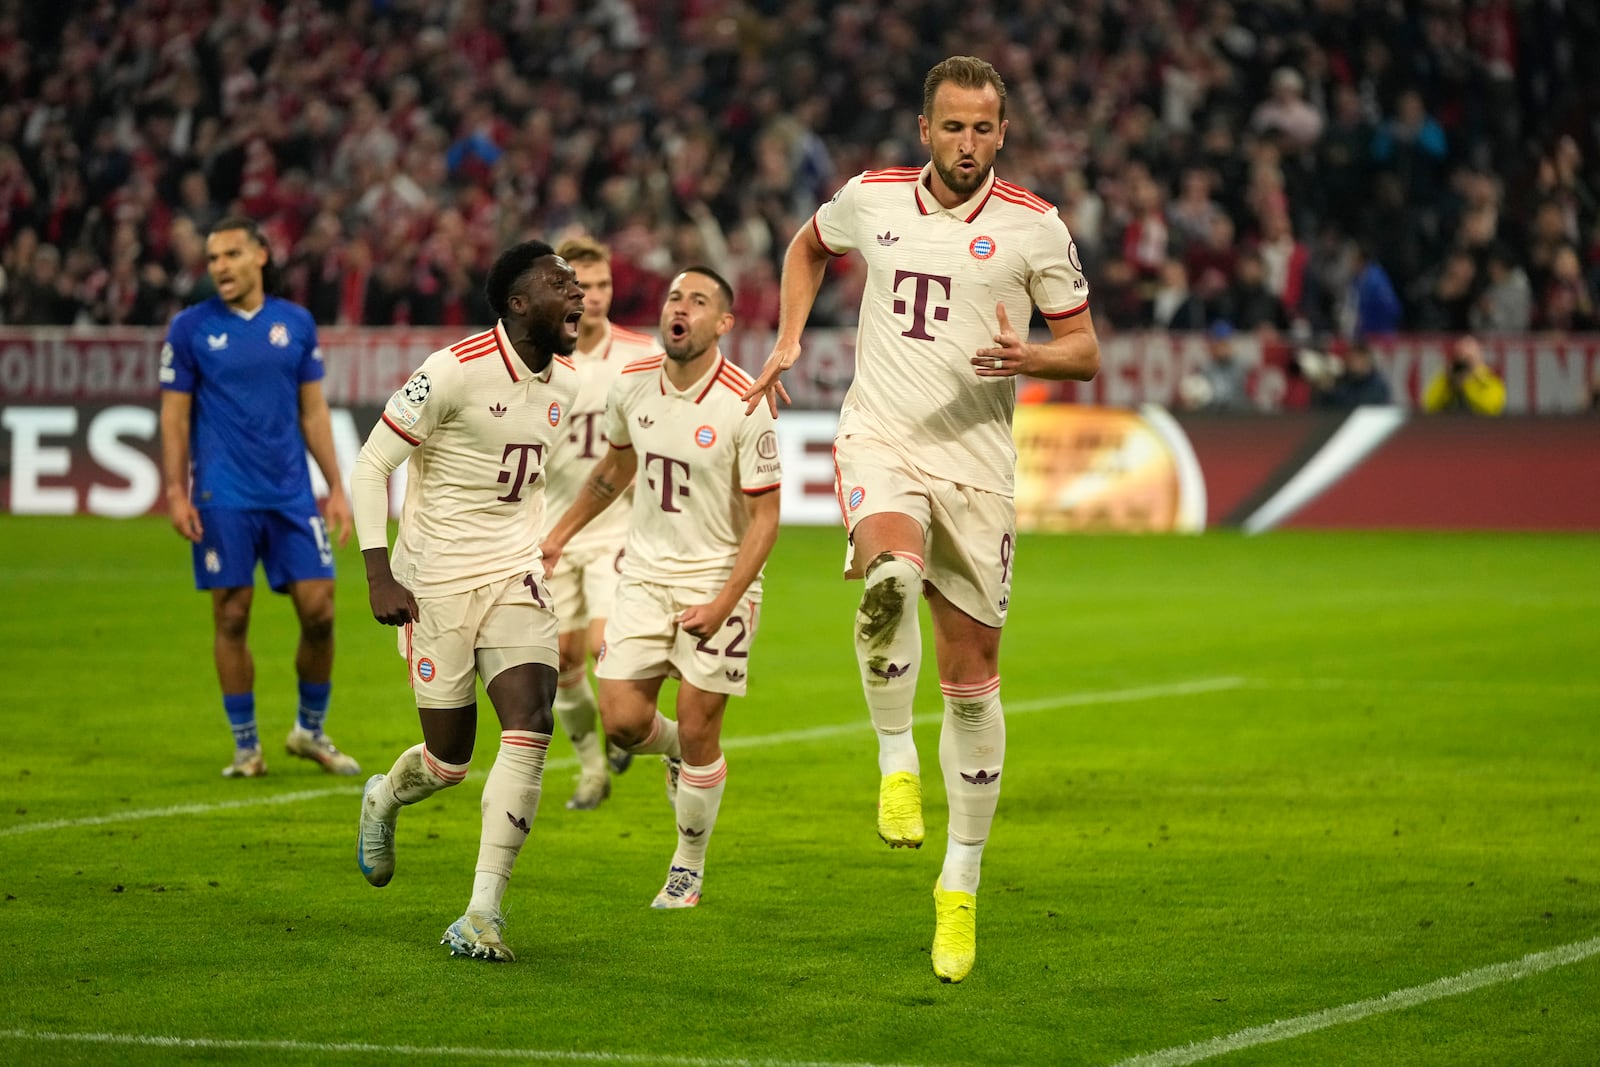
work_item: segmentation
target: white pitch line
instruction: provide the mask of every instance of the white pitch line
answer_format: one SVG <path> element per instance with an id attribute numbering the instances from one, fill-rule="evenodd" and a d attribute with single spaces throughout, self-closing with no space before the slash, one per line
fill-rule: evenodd
<path id="1" fill-rule="evenodd" d="M 1406 1009 L 1417 1005 L 1532 976 L 1562 966 L 1573 964 L 1600 954 L 1600 937 L 1524 956 L 1519 960 L 1493 964 L 1422 985 L 1395 991 L 1382 996 L 1244 1030 L 1218 1038 L 1141 1055 L 1118 1062 L 1114 1067 L 1180 1067 L 1248 1048 L 1296 1038 L 1318 1030 L 1380 1014 Z"/>
<path id="2" fill-rule="evenodd" d="M 0 1040 L 183 1049 L 279 1051 L 325 1055 L 334 1053 L 373 1054 L 410 1058 L 423 1057 L 459 1057 L 544 1062 L 615 1065 L 665 1065 L 669 1067 L 910 1067 L 906 1066 L 854 1062 L 676 1056 L 656 1053 L 640 1054 L 530 1049 L 481 1048 L 454 1046 L 425 1047 L 402 1045 L 383 1045 L 360 1042 L 309 1042 L 289 1040 L 192 1038 L 106 1033 L 72 1033 L 10 1029 L 0 1031 Z"/>
<path id="3" fill-rule="evenodd" d="M 108 815 L 21 824 L 0 829 L 0 838 L 54 830 L 102 825 L 180 815 L 202 815 L 220 811 L 285 804 L 331 796 L 356 794 L 353 787 L 299 791 L 271 796 L 126 811 Z M 1226 677 L 1067 695 L 1024 701 L 1005 706 L 1008 717 L 1063 707 L 1132 702 L 1241 688 L 1247 682 L 1242 678 Z M 823 739 L 871 730 L 870 722 L 864 715 L 856 721 L 753 736 L 723 738 L 723 749 L 743 749 Z M 546 770 L 558 770 L 578 765 L 574 758 L 566 757 L 546 763 Z M 916 716 L 914 721 L 923 724 L 942 721 L 942 711 Z"/>

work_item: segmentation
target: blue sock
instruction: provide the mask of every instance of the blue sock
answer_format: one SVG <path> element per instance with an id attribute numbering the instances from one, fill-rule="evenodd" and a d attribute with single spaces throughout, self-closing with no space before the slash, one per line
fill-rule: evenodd
<path id="1" fill-rule="evenodd" d="M 299 695 L 298 722 L 301 728 L 314 734 L 321 733 L 330 702 L 331 682 L 321 683 L 310 683 L 302 680 L 298 683 Z"/>
<path id="2" fill-rule="evenodd" d="M 223 694 L 223 706 L 235 739 L 236 747 L 240 749 L 251 749 L 260 748 L 255 715 L 255 704 L 253 691 L 240 694 Z"/>

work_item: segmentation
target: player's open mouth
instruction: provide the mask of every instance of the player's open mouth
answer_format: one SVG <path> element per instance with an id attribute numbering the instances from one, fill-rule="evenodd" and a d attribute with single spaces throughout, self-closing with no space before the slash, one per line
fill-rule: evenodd
<path id="1" fill-rule="evenodd" d="M 674 322 L 669 327 L 668 332 L 670 337 L 674 340 L 681 340 L 687 335 L 688 331 L 686 324 L 679 322 Z"/>
<path id="2" fill-rule="evenodd" d="M 575 337 L 579 331 L 579 324 L 582 317 L 582 311 L 569 313 L 564 320 L 564 326 L 565 330 Z"/>

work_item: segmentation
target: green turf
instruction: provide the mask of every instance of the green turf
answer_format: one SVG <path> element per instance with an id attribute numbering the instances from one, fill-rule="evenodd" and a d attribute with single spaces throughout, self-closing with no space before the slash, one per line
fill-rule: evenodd
<path id="1" fill-rule="evenodd" d="M 749 696 L 728 715 L 730 781 L 710 854 L 705 902 L 692 913 L 650 912 L 674 842 L 658 766 L 640 764 L 596 813 L 564 811 L 573 771 L 560 739 L 539 819 L 507 898 L 514 966 L 451 960 L 436 938 L 464 907 L 476 853 L 478 792 L 495 744 L 487 713 L 470 783 L 405 812 L 394 884 L 373 891 L 352 862 L 358 781 L 331 779 L 280 753 L 292 711 L 290 606 L 258 589 L 254 628 L 260 713 L 272 774 L 260 781 L 222 781 L 229 744 L 211 669 L 208 605 L 189 585 L 187 550 L 163 522 L 0 518 L 0 678 L 0 989 L 0 1063 L 494 1063 L 490 1050 L 594 1053 L 588 1063 L 1106 1064 L 1355 1003 L 1600 936 L 1600 538 L 1576 536 L 1277 534 L 1259 538 L 1024 538 L 1002 660 L 1009 729 L 1003 801 L 983 869 L 977 969 L 961 986 L 940 985 L 930 972 L 931 896 L 946 827 L 934 724 L 919 725 L 931 843 L 919 852 L 889 852 L 873 836 L 876 766 L 848 636 L 856 591 L 836 578 L 842 550 L 835 530 L 785 529 L 771 565 Z M 1594 1064 L 1600 1044 L 1600 954 L 1567 965 L 1218 1057 L 1227 1064 Z M 419 737 L 392 634 L 370 620 L 354 548 L 342 552 L 332 736 L 373 771 Z M 939 709 L 930 650 L 920 689 L 919 716 Z M 96 1044 L 86 1034 L 241 1045 Z M 189 806 L 192 810 L 86 825 L 81 820 Z M 417 1052 L 339 1050 L 342 1043 L 414 1047 Z M 815 735 L 773 745 L 765 736 L 810 729 Z"/>

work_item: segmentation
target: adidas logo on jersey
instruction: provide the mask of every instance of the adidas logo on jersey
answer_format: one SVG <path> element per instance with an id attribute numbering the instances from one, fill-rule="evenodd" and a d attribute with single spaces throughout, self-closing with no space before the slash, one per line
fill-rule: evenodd
<path id="1" fill-rule="evenodd" d="M 503 418 L 508 410 L 501 404 L 498 403 L 489 408 L 491 415 L 496 418 Z"/>
<path id="2" fill-rule="evenodd" d="M 892 235 L 892 232 L 886 230 L 885 234 L 877 236 L 877 240 L 880 245 L 887 247 L 891 246 L 899 241 L 899 237 Z"/>
<path id="3" fill-rule="evenodd" d="M 654 420 L 647 415 L 642 415 L 637 419 L 638 425 L 642 428 L 651 428 L 654 424 Z"/>

